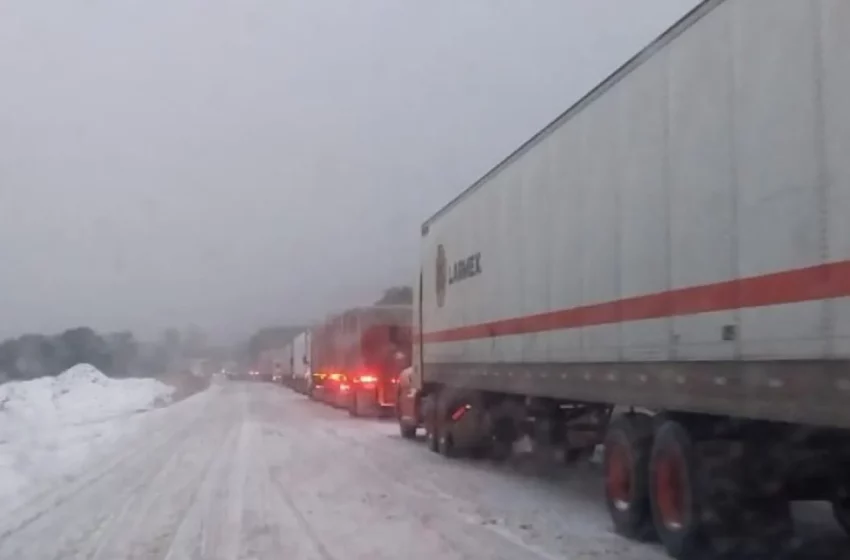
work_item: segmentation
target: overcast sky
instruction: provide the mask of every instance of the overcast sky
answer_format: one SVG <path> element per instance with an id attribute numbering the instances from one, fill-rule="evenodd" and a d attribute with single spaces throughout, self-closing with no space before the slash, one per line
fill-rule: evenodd
<path id="1" fill-rule="evenodd" d="M 419 224 L 696 4 L 696 0 L 3 0 L 0 4 L 0 337 L 30 332 L 49 332 L 84 324 L 99 329 L 132 328 L 147 336 L 169 325 L 199 324 L 215 333 L 239 335 L 266 324 L 307 322 L 343 306 L 373 301 L 387 285 L 412 282 L 418 262 Z"/>

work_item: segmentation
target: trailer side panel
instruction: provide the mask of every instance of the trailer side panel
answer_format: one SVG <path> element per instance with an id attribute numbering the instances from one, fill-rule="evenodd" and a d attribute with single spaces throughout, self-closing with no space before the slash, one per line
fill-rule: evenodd
<path id="1" fill-rule="evenodd" d="M 566 115 L 532 145 L 486 176 L 482 184 L 423 225 L 421 305 L 422 359 L 419 367 L 424 380 L 520 393 L 850 426 L 850 367 L 850 229 L 843 217 L 850 213 L 850 175 L 846 155 L 850 142 L 850 109 L 844 101 L 850 93 L 850 65 L 842 54 L 850 51 L 850 9 L 840 0 L 801 2 L 793 0 L 730 0 L 707 3 L 657 44 L 649 57 L 623 71 L 597 98 Z"/>

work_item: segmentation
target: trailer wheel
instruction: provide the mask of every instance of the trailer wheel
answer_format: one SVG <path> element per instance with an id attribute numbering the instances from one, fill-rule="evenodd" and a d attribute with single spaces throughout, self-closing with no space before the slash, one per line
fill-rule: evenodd
<path id="1" fill-rule="evenodd" d="M 606 503 L 616 531 L 629 538 L 640 540 L 652 539 L 654 532 L 649 491 L 649 460 L 652 448 L 653 421 L 649 416 L 641 414 L 627 414 L 618 417 L 607 430 L 604 446 L 603 472 L 605 477 Z"/>
<path id="2" fill-rule="evenodd" d="M 695 557 L 706 550 L 700 529 L 699 506 L 695 486 L 697 474 L 695 469 L 696 458 L 691 437 L 682 425 L 673 421 L 666 421 L 656 432 L 652 448 L 649 466 L 650 503 L 655 529 L 662 544 L 670 556 L 678 559 Z"/>

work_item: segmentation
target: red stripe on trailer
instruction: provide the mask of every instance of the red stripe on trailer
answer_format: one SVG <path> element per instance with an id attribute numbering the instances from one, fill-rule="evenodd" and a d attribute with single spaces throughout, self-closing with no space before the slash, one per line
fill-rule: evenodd
<path id="1" fill-rule="evenodd" d="M 850 261 L 840 261 L 746 278 L 673 290 L 531 315 L 424 333 L 422 339 L 427 343 L 458 341 L 542 332 L 649 319 L 693 315 L 701 313 L 802 302 L 850 296 Z"/>

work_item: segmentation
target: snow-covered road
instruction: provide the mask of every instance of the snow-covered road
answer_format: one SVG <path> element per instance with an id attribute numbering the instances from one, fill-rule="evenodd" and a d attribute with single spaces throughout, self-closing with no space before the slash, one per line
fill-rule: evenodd
<path id="1" fill-rule="evenodd" d="M 356 419 L 269 384 L 225 383 L 167 408 L 135 415 L 140 425 L 119 444 L 95 457 L 89 467 L 8 510 L 0 510 L 0 558 L 5 559 L 258 559 L 410 559 L 536 560 L 589 558 L 650 560 L 665 557 L 657 545 L 632 543 L 613 534 L 600 498 L 600 477 L 588 467 L 566 468 L 551 476 L 523 474 L 518 469 L 464 461 L 449 461 L 428 452 L 423 445 L 400 439 L 393 424 Z"/>

